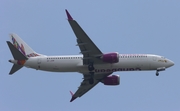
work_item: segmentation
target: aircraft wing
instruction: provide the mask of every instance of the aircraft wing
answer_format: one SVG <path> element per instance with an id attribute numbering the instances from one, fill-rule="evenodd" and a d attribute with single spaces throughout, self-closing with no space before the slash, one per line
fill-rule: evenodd
<path id="1" fill-rule="evenodd" d="M 72 29 L 74 32 L 77 38 L 77 46 L 79 46 L 81 52 L 79 52 L 83 54 L 83 64 L 86 65 L 90 63 L 88 62 L 92 62 L 96 64 L 102 64 L 103 62 L 102 60 L 97 57 L 99 57 L 103 54 L 93 42 L 83 30 L 79 25 L 71 16 L 67 10 L 66 11 L 66 12 L 68 19 L 70 26 L 71 24 Z"/>
<path id="2" fill-rule="evenodd" d="M 72 96 L 71 100 L 69 101 L 71 102 L 77 98 L 77 97 L 81 97 L 83 95 L 91 89 L 96 85 L 104 78 L 113 73 L 103 73 L 101 74 L 96 74 L 94 77 L 94 83 L 93 84 L 89 84 L 89 78 L 88 74 L 84 74 L 84 78 L 82 79 L 84 79 L 81 83 L 81 84 L 78 88 L 78 89 L 75 93 L 74 95 L 72 92 L 70 92 Z"/>

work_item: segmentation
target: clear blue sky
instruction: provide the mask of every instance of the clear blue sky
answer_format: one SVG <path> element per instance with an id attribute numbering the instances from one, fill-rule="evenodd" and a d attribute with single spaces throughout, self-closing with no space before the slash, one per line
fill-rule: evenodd
<path id="1" fill-rule="evenodd" d="M 0 9 L 0 59 L 0 110 L 3 111 L 70 111 L 74 110 L 77 111 L 121 111 L 119 110 L 128 111 L 180 111 L 180 73 L 179 69 L 180 57 L 179 45 L 180 39 L 180 0 L 127 0 L 123 1 L 119 0 L 110 0 L 106 1 L 102 0 L 97 1 L 69 0 L 28 0 L 1 0 Z M 8 75 L 12 65 L 7 61 L 12 58 L 13 58 L 5 41 L 9 40 L 9 33 L 13 32 L 18 34 L 21 38 L 37 52 L 48 55 L 61 55 L 78 54 L 80 49 L 76 46 L 76 38 L 66 18 L 65 9 L 68 9 L 73 18 L 78 21 L 81 26 L 98 47 L 104 52 L 111 52 L 116 51 L 120 53 L 145 53 L 162 55 L 174 61 L 176 65 L 163 72 L 161 72 L 159 77 L 155 77 L 155 71 L 133 72 L 117 72 L 113 74 L 119 74 L 121 78 L 121 84 L 118 86 L 106 86 L 100 83 L 90 91 L 80 98 L 71 103 L 68 101 L 72 98 L 68 90 L 76 91 L 82 80 L 82 75 L 78 73 L 57 73 L 38 71 L 26 68 L 21 69 L 12 76 Z"/>

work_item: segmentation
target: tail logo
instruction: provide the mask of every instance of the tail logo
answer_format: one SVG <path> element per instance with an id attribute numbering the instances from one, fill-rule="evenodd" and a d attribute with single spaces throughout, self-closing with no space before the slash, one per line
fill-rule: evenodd
<path id="1" fill-rule="evenodd" d="M 13 36 L 12 35 L 12 40 L 13 44 L 22 54 L 26 56 L 25 50 L 23 44 L 21 44 L 21 47 Z"/>

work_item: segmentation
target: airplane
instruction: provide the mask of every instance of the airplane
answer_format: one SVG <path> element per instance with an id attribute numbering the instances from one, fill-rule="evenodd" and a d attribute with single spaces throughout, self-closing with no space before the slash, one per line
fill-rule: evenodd
<path id="1" fill-rule="evenodd" d="M 57 56 L 49 56 L 37 53 L 30 47 L 17 35 L 13 33 L 10 36 L 11 42 L 7 40 L 7 43 L 14 59 L 8 60 L 13 64 L 12 68 L 9 73 L 11 75 L 20 69 L 25 66 L 25 67 L 34 69 L 39 70 L 53 72 L 80 72 L 83 76 L 83 80 L 77 90 L 74 94 L 70 91 L 71 96 L 72 95 L 70 102 L 74 101 L 77 98 L 82 96 L 100 82 L 106 85 L 110 85 L 112 86 L 120 84 L 120 75 L 110 75 L 114 72 L 121 71 L 149 71 L 156 70 L 156 76 L 159 76 L 159 72 L 164 70 L 174 65 L 174 62 L 164 57 L 159 55 L 149 54 L 119 54 L 118 52 L 104 53 L 97 47 L 80 26 L 72 17 L 69 12 L 65 10 L 67 17 L 67 19 L 72 29 L 76 36 L 77 44 L 76 46 L 78 46 L 81 54 L 77 55 Z"/>

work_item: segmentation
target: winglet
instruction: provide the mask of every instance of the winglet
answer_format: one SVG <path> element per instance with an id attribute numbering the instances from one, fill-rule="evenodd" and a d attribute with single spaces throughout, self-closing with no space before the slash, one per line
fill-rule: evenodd
<path id="1" fill-rule="evenodd" d="M 68 9 L 65 10 L 68 18 L 68 20 L 73 20 L 73 19 L 67 10 Z"/>
<path id="2" fill-rule="evenodd" d="M 74 97 L 74 95 L 70 90 L 70 95 L 71 93 L 72 97 L 70 101 L 71 102 L 77 98 L 78 97 Z"/>

